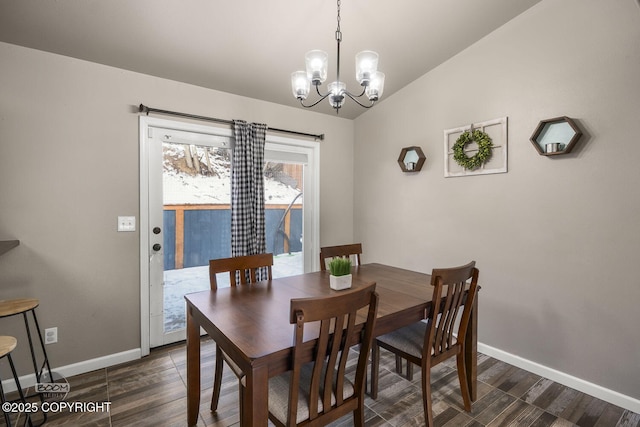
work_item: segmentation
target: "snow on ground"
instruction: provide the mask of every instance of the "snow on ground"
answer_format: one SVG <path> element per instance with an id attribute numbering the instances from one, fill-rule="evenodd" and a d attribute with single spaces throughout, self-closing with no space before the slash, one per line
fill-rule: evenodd
<path id="1" fill-rule="evenodd" d="M 173 172 L 164 172 L 163 177 L 163 184 L 164 204 L 230 204 L 230 195 L 231 185 L 229 176 L 192 176 L 185 174 Z M 271 179 L 265 179 L 265 204 L 289 204 L 298 195 L 299 190 L 285 185 L 278 181 Z M 295 203 L 302 203 L 301 197 Z"/>
<path id="2" fill-rule="evenodd" d="M 163 182 L 164 204 L 230 204 L 231 177 L 228 151 L 222 149 L 205 152 L 203 147 L 193 147 L 198 151 L 197 155 L 202 165 L 201 169 L 205 172 L 196 174 L 194 169 L 186 167 L 185 150 L 189 147 L 181 144 L 165 144 L 163 145 L 164 161 Z M 265 178 L 265 204 L 290 204 L 301 191 L 273 178 Z M 301 197 L 295 203 L 302 203 Z"/>
<path id="3" fill-rule="evenodd" d="M 163 289 L 164 309 L 164 327 L 165 333 L 185 328 L 186 322 L 185 316 L 186 311 L 184 294 L 210 289 L 208 266 L 203 266 L 174 270 L 164 271 L 164 285 Z M 302 252 L 293 253 L 274 256 L 274 264 L 272 270 L 273 278 L 290 276 L 304 273 Z M 218 287 L 229 287 L 229 274 L 218 274 Z"/>

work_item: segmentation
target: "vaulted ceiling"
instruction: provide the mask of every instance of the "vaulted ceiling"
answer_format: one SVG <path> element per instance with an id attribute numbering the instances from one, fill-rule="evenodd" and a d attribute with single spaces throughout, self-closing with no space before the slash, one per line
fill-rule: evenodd
<path id="1" fill-rule="evenodd" d="M 291 93 L 290 76 L 293 71 L 304 69 L 304 53 L 312 48 L 329 52 L 329 82 L 335 79 L 336 49 L 336 1 L 325 0 L 150 0 L 0 0 L 0 41 L 27 47 L 289 106 L 300 106 Z M 541 0 L 342 0 L 341 5 L 341 78 L 354 93 L 359 88 L 354 75 L 355 53 L 367 49 L 377 51 L 380 56 L 379 69 L 386 74 L 384 94 L 381 101 L 534 5 Z M 355 118 L 365 110 L 347 100 L 340 112 L 340 117 Z M 329 114 L 336 114 L 325 101 L 314 109 Z"/>

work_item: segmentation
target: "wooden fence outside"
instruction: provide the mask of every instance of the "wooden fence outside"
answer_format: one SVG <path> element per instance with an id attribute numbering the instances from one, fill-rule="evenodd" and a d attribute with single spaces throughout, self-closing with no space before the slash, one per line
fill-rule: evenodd
<path id="1" fill-rule="evenodd" d="M 164 205 L 164 262 L 165 270 L 178 269 L 197 266 L 207 265 L 209 259 L 223 258 L 230 256 L 230 228 L 231 214 L 230 205 L 221 205 L 208 204 L 204 205 Z M 302 247 L 301 239 L 302 235 L 302 205 L 292 205 L 291 209 L 287 212 L 288 204 L 270 204 L 265 206 L 266 234 L 267 251 L 276 254 L 301 251 Z"/>

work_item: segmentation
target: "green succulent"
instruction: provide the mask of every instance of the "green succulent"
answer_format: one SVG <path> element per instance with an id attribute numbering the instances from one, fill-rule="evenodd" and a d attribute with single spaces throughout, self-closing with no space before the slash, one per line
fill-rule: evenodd
<path id="1" fill-rule="evenodd" d="M 342 276 L 346 275 L 351 274 L 351 266 L 352 264 L 350 258 L 334 257 L 329 263 L 329 268 L 331 275 L 336 276 Z"/>

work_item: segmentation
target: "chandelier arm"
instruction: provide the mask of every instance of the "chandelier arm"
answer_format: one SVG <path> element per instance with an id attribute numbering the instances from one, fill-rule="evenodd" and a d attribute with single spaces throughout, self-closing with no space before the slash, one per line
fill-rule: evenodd
<path id="1" fill-rule="evenodd" d="M 357 98 L 363 95 L 360 95 L 357 97 L 353 95 L 347 91 L 345 91 L 344 94 L 348 96 L 348 97 L 359 105 L 364 108 L 370 108 L 374 106 L 375 105 L 375 101 L 370 101 L 371 103 L 370 105 L 366 105 L 360 102 Z"/>
<path id="2" fill-rule="evenodd" d="M 328 93 L 323 95 L 319 90 L 320 84 L 315 84 L 317 94 L 323 99 L 324 99 L 331 94 L 330 93 L 329 91 Z"/>
<path id="3" fill-rule="evenodd" d="M 355 98 L 353 97 L 358 98 L 362 97 L 365 94 L 366 90 L 366 86 L 363 86 L 363 88 L 362 92 L 358 95 L 354 95 L 347 91 L 344 92 L 349 95 L 350 98 L 354 99 Z"/>
<path id="4" fill-rule="evenodd" d="M 309 105 L 305 105 L 303 101 L 304 100 L 300 100 L 301 105 L 306 108 L 310 108 L 315 106 L 317 105 L 324 100 L 330 95 L 330 93 L 326 93 L 328 94 L 321 96 L 321 98 L 313 103 Z"/>

